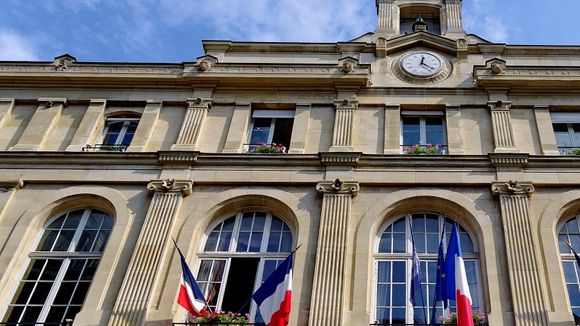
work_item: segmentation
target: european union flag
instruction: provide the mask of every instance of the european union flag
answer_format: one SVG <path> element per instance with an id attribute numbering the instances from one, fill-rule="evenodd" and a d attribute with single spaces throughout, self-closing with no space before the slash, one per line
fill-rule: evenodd
<path id="1" fill-rule="evenodd" d="M 440 243 L 438 251 L 436 278 L 435 295 L 433 299 L 433 305 L 431 313 L 431 324 L 437 324 L 436 318 L 437 304 L 439 301 L 443 301 L 446 310 L 448 306 L 448 302 L 447 289 L 445 280 L 446 276 L 445 271 L 444 241 L 445 229 L 445 224 L 444 224 L 440 240 Z"/>
<path id="2" fill-rule="evenodd" d="M 411 281 L 411 287 L 410 300 L 414 308 L 417 305 L 416 294 L 419 293 L 421 297 L 421 304 L 425 306 L 426 304 L 424 300 L 421 284 L 420 263 L 419 257 L 416 250 L 413 231 L 412 224 L 411 225 L 411 229 L 412 251 L 412 258 Z M 424 322 L 428 321 L 427 320 L 425 307 L 423 307 Z"/>

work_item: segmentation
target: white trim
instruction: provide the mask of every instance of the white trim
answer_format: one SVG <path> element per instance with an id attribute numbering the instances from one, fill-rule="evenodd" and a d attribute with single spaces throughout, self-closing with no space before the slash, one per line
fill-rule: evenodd
<path id="1" fill-rule="evenodd" d="M 252 117 L 253 118 L 294 118 L 295 116 L 295 110 L 253 110 Z"/>

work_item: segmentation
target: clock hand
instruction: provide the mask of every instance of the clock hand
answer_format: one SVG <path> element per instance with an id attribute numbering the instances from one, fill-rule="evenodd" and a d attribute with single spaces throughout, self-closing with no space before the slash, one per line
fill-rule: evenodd
<path id="1" fill-rule="evenodd" d="M 434 68 L 422 62 L 420 65 L 423 65 L 431 69 L 432 71 Z"/>

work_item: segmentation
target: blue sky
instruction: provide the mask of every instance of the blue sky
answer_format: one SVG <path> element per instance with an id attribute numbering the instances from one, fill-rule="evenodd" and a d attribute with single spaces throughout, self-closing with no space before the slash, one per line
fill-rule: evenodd
<path id="1" fill-rule="evenodd" d="M 81 61 L 152 62 L 176 62 L 193 61 L 202 54 L 201 39 L 215 39 L 245 41 L 284 41 L 327 42 L 346 41 L 376 29 L 375 0 L 0 0 L 0 60 L 35 60 L 50 61 L 58 55 L 69 53 Z M 580 45 L 580 34 L 577 24 L 580 0 L 464 0 L 464 27 L 468 32 L 477 34 L 491 41 L 515 44 L 569 44 Z"/>

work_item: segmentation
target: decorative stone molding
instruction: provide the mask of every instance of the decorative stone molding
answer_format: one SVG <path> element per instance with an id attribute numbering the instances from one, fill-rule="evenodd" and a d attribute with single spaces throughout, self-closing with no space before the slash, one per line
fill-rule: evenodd
<path id="1" fill-rule="evenodd" d="M 61 106 L 65 107 L 69 104 L 66 98 L 40 98 L 38 99 L 39 105 L 39 109 L 44 108 L 50 108 L 54 107 L 58 105 L 63 105 Z"/>
<path id="2" fill-rule="evenodd" d="M 513 130 L 511 123 L 510 111 L 511 107 L 511 102 L 507 101 L 491 101 L 487 103 L 491 113 L 493 134 L 494 138 L 495 152 L 517 152 Z"/>
<path id="3" fill-rule="evenodd" d="M 187 100 L 188 106 L 176 143 L 172 146 L 172 150 L 196 150 L 201 133 L 205 124 L 206 117 L 208 112 L 212 106 L 212 99 L 208 98 L 191 98 Z"/>
<path id="4" fill-rule="evenodd" d="M 492 193 L 495 195 L 521 196 L 525 196 L 529 198 L 535 192 L 535 188 L 531 182 L 521 182 L 509 180 L 508 182 L 494 182 L 492 185 Z"/>
<path id="5" fill-rule="evenodd" d="M 159 152 L 159 162 L 165 165 L 180 165 L 184 164 L 188 165 L 192 165 L 196 163 L 198 159 L 200 152 L 182 151 L 184 152 L 174 151 L 169 152 Z"/>
<path id="6" fill-rule="evenodd" d="M 344 73 L 347 74 L 351 73 L 355 71 L 357 66 L 358 66 L 359 60 L 355 58 L 351 57 L 347 57 L 340 59 L 338 62 L 339 66 L 341 66 Z"/>
<path id="7" fill-rule="evenodd" d="M 214 65 L 218 63 L 218 59 L 216 57 L 209 55 L 206 55 L 199 57 L 196 62 L 198 71 L 202 72 L 206 72 L 211 70 Z"/>
<path id="8" fill-rule="evenodd" d="M 323 193 L 322 205 L 319 230 L 311 300 L 309 326 L 332 326 L 344 324 L 345 297 L 347 296 L 347 269 L 349 265 L 348 231 L 352 199 L 358 192 L 360 188 L 358 182 L 343 182 L 338 179 L 333 182 L 324 181 L 317 184 L 316 190 Z"/>
<path id="9" fill-rule="evenodd" d="M 530 217 L 529 206 L 530 195 L 535 191 L 531 182 L 518 182 L 510 181 L 504 183 L 495 181 L 492 185 L 492 193 L 498 195 L 502 219 L 503 231 L 506 248 L 510 286 L 514 312 L 515 325 L 528 325 L 541 326 L 548 325 L 547 306 L 540 276 L 540 264 L 536 250 L 540 246 L 535 239 L 533 229 L 533 224 Z"/>
<path id="10" fill-rule="evenodd" d="M 393 0 L 377 0 L 376 3 L 377 7 L 378 21 L 378 31 L 389 34 L 394 34 L 398 33 L 398 26 L 395 19 L 398 15 L 398 9 Z"/>
<path id="11" fill-rule="evenodd" d="M 356 166 L 359 162 L 360 158 L 363 154 L 360 152 L 354 152 L 340 153 L 320 153 L 321 163 L 327 166 Z"/>
<path id="12" fill-rule="evenodd" d="M 23 187 L 25 183 L 21 180 L 17 180 L 19 181 L 8 181 L 0 182 L 0 192 L 4 193 L 12 191 L 17 191 Z"/>
<path id="13" fill-rule="evenodd" d="M 336 181 L 323 181 L 319 182 L 316 186 L 317 191 L 323 194 L 349 194 L 353 196 L 353 197 L 357 195 L 360 190 L 360 186 L 358 182 L 349 182 L 351 181 L 344 182 L 339 179 L 334 180 Z"/>
<path id="14" fill-rule="evenodd" d="M 147 185 L 147 189 L 151 192 L 178 192 L 182 193 L 183 197 L 185 197 L 191 194 L 193 182 L 189 180 L 184 180 L 166 179 L 164 180 L 153 180 Z"/>
<path id="15" fill-rule="evenodd" d="M 354 116 L 358 106 L 358 101 L 344 99 L 346 100 L 339 100 L 335 101 L 335 119 L 332 145 L 330 149 L 331 152 L 349 152 L 353 151 L 352 143 L 354 128 Z"/>
<path id="16" fill-rule="evenodd" d="M 62 71 L 67 71 L 70 65 L 76 63 L 77 60 L 73 56 L 66 54 L 63 55 L 55 58 L 53 62 L 54 70 L 55 71 L 59 71 L 64 72 Z"/>
<path id="17" fill-rule="evenodd" d="M 375 48 L 376 56 L 379 58 L 385 58 L 387 55 L 387 39 L 382 37 L 379 37 L 376 41 Z"/>
<path id="18" fill-rule="evenodd" d="M 147 188 L 154 193 L 142 226 L 116 300 L 108 325 L 117 326 L 144 325 L 151 294 L 156 291 L 156 280 L 166 274 L 170 258 L 164 256 L 164 253 L 172 254 L 173 250 L 166 250 L 171 244 L 170 235 L 173 228 L 175 219 L 179 211 L 183 198 L 191 192 L 192 181 L 188 180 L 154 180 L 149 183 Z"/>
<path id="19" fill-rule="evenodd" d="M 512 167 L 523 168 L 528 164 L 529 154 L 525 153 L 511 153 L 507 154 L 497 153 L 489 153 L 488 155 L 492 164 L 497 167 Z"/>

